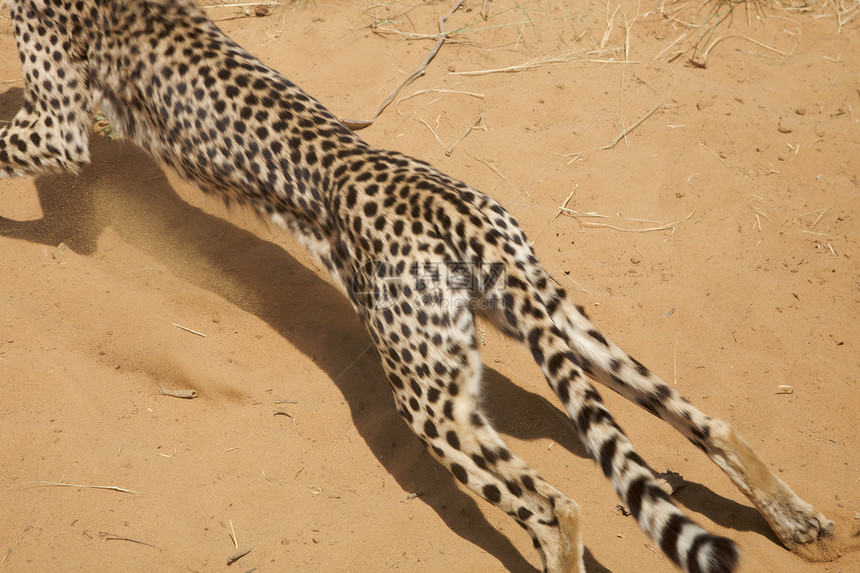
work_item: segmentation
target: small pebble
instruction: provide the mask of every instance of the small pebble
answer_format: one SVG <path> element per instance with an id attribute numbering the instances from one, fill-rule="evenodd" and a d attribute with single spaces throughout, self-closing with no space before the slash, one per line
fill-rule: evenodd
<path id="1" fill-rule="evenodd" d="M 794 126 L 790 122 L 783 118 L 780 118 L 778 125 L 778 131 L 782 133 L 790 133 L 794 130 Z"/>

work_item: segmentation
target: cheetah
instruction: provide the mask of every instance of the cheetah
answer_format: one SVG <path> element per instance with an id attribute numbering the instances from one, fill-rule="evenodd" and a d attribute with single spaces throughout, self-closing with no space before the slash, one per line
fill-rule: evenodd
<path id="1" fill-rule="evenodd" d="M 706 415 L 603 335 L 563 289 L 552 282 L 516 221 L 497 201 L 419 160 L 369 146 L 317 101 L 233 42 L 190 0 L 8 0 L 25 80 L 25 104 L 9 124 L 0 127 L 0 175 L 31 176 L 53 171 L 75 171 L 89 160 L 88 141 L 93 110 L 102 109 L 116 129 L 162 162 L 229 204 L 244 205 L 289 231 L 318 258 L 347 297 L 370 334 L 392 390 L 398 412 L 428 450 L 465 488 L 506 512 L 529 533 L 547 572 L 583 571 L 580 507 L 507 448 L 480 407 L 481 364 L 474 318 L 482 316 L 528 348 L 570 418 L 589 454 L 598 464 L 643 530 L 679 568 L 689 572 L 718 573 L 735 571 L 740 555 L 733 541 L 711 534 L 682 514 L 602 402 L 588 378 L 605 385 L 670 424 L 714 461 L 755 505 L 787 549 L 826 547 L 835 525 L 778 479 L 726 422 Z"/>

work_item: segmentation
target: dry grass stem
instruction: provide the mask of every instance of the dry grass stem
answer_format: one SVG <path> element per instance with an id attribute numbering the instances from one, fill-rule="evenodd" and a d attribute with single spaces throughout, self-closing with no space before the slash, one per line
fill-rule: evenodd
<path id="1" fill-rule="evenodd" d="M 566 165 L 569 165 L 577 161 L 583 160 L 583 156 L 584 152 L 577 152 L 573 153 L 569 153 L 560 156 L 566 158 L 570 158 Z"/>
<path id="2" fill-rule="evenodd" d="M 665 0 L 663 0 L 656 12 L 663 18 L 673 23 L 689 29 L 698 28 L 702 26 L 680 19 L 675 15 L 678 14 L 688 7 L 689 3 L 685 2 L 677 6 L 667 9 Z M 646 13 L 646 17 L 651 13 Z"/>
<path id="3" fill-rule="evenodd" d="M 739 34 L 728 34 L 730 35 L 721 36 L 713 40 L 710 45 L 703 50 L 700 59 L 693 58 L 691 61 L 695 66 L 705 67 L 707 62 L 707 58 L 711 50 L 719 43 L 725 40 L 735 38 L 745 40 L 765 49 L 784 57 L 791 57 L 799 44 L 799 38 L 795 43 L 791 50 L 786 52 L 766 44 L 748 36 Z"/>
<path id="4" fill-rule="evenodd" d="M 673 370 L 674 376 L 673 381 L 674 385 L 677 385 L 677 351 L 678 341 L 676 338 L 675 344 L 673 350 Z"/>
<path id="5" fill-rule="evenodd" d="M 487 75 L 497 73 L 502 73 L 521 72 L 535 69 L 543 66 L 578 61 L 591 61 L 597 63 L 634 63 L 617 60 L 599 60 L 593 59 L 589 60 L 589 57 L 599 56 L 602 53 L 591 51 L 581 51 L 583 52 L 570 53 L 558 56 L 544 56 L 530 61 L 501 68 L 478 70 L 448 72 L 453 75 L 474 76 Z"/>
<path id="6" fill-rule="evenodd" d="M 10 489 L 26 486 L 43 487 L 51 486 L 52 487 L 68 487 L 84 489 L 95 489 L 108 490 L 137 495 L 142 495 L 140 492 L 115 486 L 89 485 L 79 484 L 73 484 L 62 482 L 50 482 L 37 480 L 22 483 L 7 489 Z"/>
<path id="7" fill-rule="evenodd" d="M 447 149 L 447 145 L 443 142 L 437 133 L 423 117 L 421 117 L 416 119 L 418 121 L 426 126 L 434 136 L 437 142 L 443 149 Z M 437 117 L 436 125 L 438 130 L 439 117 Z"/>
<path id="8" fill-rule="evenodd" d="M 581 285 L 575 280 L 571 277 L 569 271 L 565 271 L 561 269 L 558 265 L 555 265 L 554 269 L 556 269 L 560 272 L 567 278 L 579 289 L 590 296 L 593 296 L 591 292 Z"/>
<path id="9" fill-rule="evenodd" d="M 754 213 L 755 218 L 755 222 L 753 225 L 753 230 L 758 229 L 759 232 L 762 232 L 761 218 L 768 219 L 770 218 L 762 209 L 759 204 L 759 202 L 764 200 L 763 198 L 757 195 L 753 195 L 748 204 L 750 208 Z"/>
<path id="10" fill-rule="evenodd" d="M 448 147 L 439 136 L 437 132 L 439 125 L 439 117 L 437 117 L 435 130 L 427 121 L 422 118 L 417 118 L 417 120 L 428 128 L 431 132 L 439 145 L 445 149 L 445 155 L 449 156 L 452 154 L 454 149 L 471 131 L 475 129 L 487 131 L 486 125 L 484 123 L 483 115 L 481 113 L 474 124 L 466 128 L 456 140 Z"/>
<path id="11" fill-rule="evenodd" d="M 685 47 L 677 48 L 678 44 L 689 36 L 690 30 L 700 30 L 692 47 L 692 56 L 687 62 L 696 67 L 705 67 L 714 48 L 729 39 L 742 40 L 753 44 L 764 51 L 750 52 L 760 57 L 788 57 L 794 54 L 801 40 L 801 27 L 799 23 L 779 13 L 794 12 L 811 12 L 815 4 L 805 3 L 796 5 L 779 4 L 767 4 L 762 0 L 706 0 L 699 5 L 679 0 L 661 0 L 656 8 L 645 15 L 657 14 L 677 28 L 682 28 L 681 35 L 664 48 L 654 59 L 666 56 L 672 61 L 686 51 Z M 765 21 L 788 20 L 796 29 L 783 29 L 782 33 L 792 38 L 793 45 L 787 51 L 754 38 L 748 34 L 740 33 L 719 34 L 718 30 L 725 25 L 730 26 L 742 20 L 745 27 L 751 29 L 763 25 Z M 846 0 L 834 0 L 838 21 L 843 22 L 842 16 L 850 12 L 852 20 L 860 11 L 860 3 L 856 0 L 847 0 L 855 6 L 844 10 Z M 821 10 L 826 10 L 830 0 L 826 0 Z"/>
<path id="12" fill-rule="evenodd" d="M 281 4 L 277 1 L 267 1 L 249 2 L 235 3 L 225 2 L 221 2 L 216 4 L 203 5 L 202 8 L 206 9 L 215 8 L 223 8 L 246 7 L 252 7 L 261 5 L 270 6 L 275 6 Z"/>
<path id="13" fill-rule="evenodd" d="M 715 156 L 726 168 L 730 168 L 726 161 L 719 154 L 702 142 L 699 142 L 700 147 L 701 146 L 707 150 Z"/>
<path id="14" fill-rule="evenodd" d="M 621 124 L 623 137 L 625 144 L 625 148 L 629 148 L 629 142 L 627 139 L 627 130 L 625 126 L 623 111 L 623 103 L 624 81 L 625 74 L 626 70 L 626 65 L 622 70 L 619 81 L 619 119 Z"/>
<path id="15" fill-rule="evenodd" d="M 124 536 L 119 535 L 106 532 L 99 532 L 99 536 L 103 538 L 107 541 L 116 540 L 122 541 L 126 541 L 147 546 L 162 551 L 161 548 L 153 544 Z"/>
<path id="16" fill-rule="evenodd" d="M 517 10 L 523 14 L 527 21 L 522 24 L 527 24 L 534 27 L 534 21 L 531 16 L 522 4 L 517 0 L 513 0 Z"/>
<path id="17" fill-rule="evenodd" d="M 521 195 L 524 194 L 531 200 L 531 198 L 527 191 L 523 190 L 523 191 L 518 190 L 501 172 L 501 171 L 492 164 L 486 161 L 467 152 L 468 155 L 477 161 L 485 165 L 497 175 L 514 191 Z"/>
<path id="18" fill-rule="evenodd" d="M 567 196 L 563 202 L 559 207 L 556 213 L 552 216 L 548 222 L 549 223 L 553 222 L 555 219 L 563 213 L 578 187 L 577 183 L 572 192 Z"/>
<path id="19" fill-rule="evenodd" d="M 794 221 L 798 220 L 811 215 L 818 214 L 818 216 L 812 225 L 808 230 L 801 230 L 804 232 L 823 235 L 827 233 L 813 233 L 814 229 L 822 219 L 826 213 L 828 211 L 846 204 L 858 198 L 858 195 L 854 195 L 853 197 L 838 203 L 816 210 L 810 211 L 794 217 Z"/>
<path id="20" fill-rule="evenodd" d="M 673 83 L 672 87 L 665 97 L 652 109 L 627 128 L 623 128 L 621 132 L 617 135 L 615 139 L 607 145 L 597 149 L 600 150 L 606 150 L 614 148 L 621 139 L 625 139 L 627 135 L 631 132 L 652 115 L 665 104 L 666 100 L 671 96 L 674 91 L 676 83 L 676 79 L 673 70 Z"/>
<path id="21" fill-rule="evenodd" d="M 622 220 L 634 222 L 644 222 L 657 224 L 655 226 L 639 228 L 628 228 L 606 223 L 601 223 L 590 221 L 583 221 L 582 218 L 588 217 L 608 219 L 610 216 L 589 212 L 584 213 L 561 206 L 560 210 L 573 216 L 583 227 L 598 228 L 608 228 L 616 231 L 638 233 L 672 230 L 674 234 L 674 229 L 679 225 L 692 217 L 696 210 L 691 211 L 687 216 L 674 222 L 668 223 L 663 223 L 646 219 L 642 219 L 619 217 Z"/>
<path id="22" fill-rule="evenodd" d="M 468 136 L 471 131 L 476 129 L 486 131 L 488 130 L 484 122 L 483 114 L 479 112 L 479 117 L 473 125 L 466 128 L 456 140 L 451 145 L 445 152 L 446 157 L 452 154 L 455 147 Z"/>
<path id="23" fill-rule="evenodd" d="M 207 335 L 197 331 L 181 325 L 176 323 L 171 323 L 171 325 L 201 337 L 207 337 Z"/>
<path id="24" fill-rule="evenodd" d="M 158 457 L 171 458 L 176 455 L 177 451 L 175 447 L 174 446 L 172 454 L 158 453 Z"/>
<path id="25" fill-rule="evenodd" d="M 571 155 L 570 150 L 576 145 L 580 138 L 588 132 L 602 116 L 604 112 L 600 112 L 590 122 L 581 133 L 574 132 L 575 136 L 571 142 L 566 146 L 560 154 L 556 153 L 554 157 L 536 174 L 524 189 L 524 191 L 528 191 L 536 182 L 540 181 L 541 177 L 554 165 L 559 158 L 569 156 Z"/>
<path id="26" fill-rule="evenodd" d="M 688 32 L 684 32 L 679 36 L 656 55 L 651 59 L 656 60 L 663 56 L 666 52 L 678 43 L 683 40 L 687 36 Z"/>
<path id="27" fill-rule="evenodd" d="M 606 27 L 602 38 L 599 47 L 600 51 L 603 51 L 610 37 L 614 21 L 619 9 L 620 9 L 621 5 L 616 6 L 615 10 L 610 17 L 609 12 L 609 4 L 607 1 L 606 6 Z"/>
<path id="28" fill-rule="evenodd" d="M 639 12 L 641 5 L 641 0 L 637 1 L 636 12 L 632 20 L 629 23 L 625 14 L 624 17 L 625 41 L 625 60 L 630 60 L 630 40 L 631 32 L 639 16 Z"/>
<path id="29" fill-rule="evenodd" d="M 422 95 L 430 93 L 441 93 L 460 94 L 483 99 L 485 98 L 485 94 L 483 94 L 458 90 L 454 90 L 438 88 L 430 88 L 417 91 L 410 95 L 398 99 L 395 103 L 395 108 L 399 114 L 403 115 L 398 105 L 403 101 Z"/>
<path id="30" fill-rule="evenodd" d="M 238 544 L 236 536 L 234 527 L 231 519 L 227 519 L 230 525 L 231 531 L 231 539 L 233 542 L 235 550 L 236 549 L 238 549 Z"/>
<path id="31" fill-rule="evenodd" d="M 845 7 L 845 0 L 835 0 L 836 12 L 837 20 L 838 24 L 837 33 L 841 33 L 842 29 L 859 15 L 860 15 L 860 2 L 854 1 L 854 5 L 848 8 Z"/>

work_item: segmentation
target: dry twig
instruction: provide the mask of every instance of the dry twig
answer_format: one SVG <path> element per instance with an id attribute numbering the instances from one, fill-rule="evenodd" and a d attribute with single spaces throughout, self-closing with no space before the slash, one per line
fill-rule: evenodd
<path id="1" fill-rule="evenodd" d="M 250 545 L 236 551 L 227 558 L 227 566 L 231 565 L 246 555 L 251 552 L 252 548 Z"/>
<path id="2" fill-rule="evenodd" d="M 385 98 L 371 120 L 342 120 L 343 123 L 352 130 L 357 130 L 365 128 L 371 125 L 391 102 L 395 99 L 402 89 L 426 73 L 426 68 L 437 54 L 448 36 L 445 30 L 445 23 L 448 17 L 459 9 L 466 0 L 459 0 L 450 11 L 448 14 L 439 17 L 439 27 L 440 33 L 434 45 L 425 57 L 417 69 L 411 74 L 396 88 Z"/>
<path id="3" fill-rule="evenodd" d="M 162 384 L 159 383 L 159 392 L 160 394 L 178 398 L 187 399 L 192 399 L 198 397 L 198 392 L 193 389 L 186 389 L 168 390 L 164 388 Z"/>
<path id="4" fill-rule="evenodd" d="M 672 87 L 669 92 L 657 105 L 631 125 L 621 131 L 611 143 L 598 149 L 599 150 L 605 150 L 612 149 L 620 140 L 625 138 L 631 132 L 652 115 L 661 107 L 662 107 L 675 90 L 676 80 L 673 70 L 673 82 Z"/>
<path id="5" fill-rule="evenodd" d="M 483 113 L 480 113 L 478 118 L 474 124 L 466 128 L 456 140 L 451 145 L 445 152 L 445 156 L 450 156 L 453 152 L 454 149 L 472 130 L 477 129 L 487 131 L 486 125 L 484 123 Z"/>

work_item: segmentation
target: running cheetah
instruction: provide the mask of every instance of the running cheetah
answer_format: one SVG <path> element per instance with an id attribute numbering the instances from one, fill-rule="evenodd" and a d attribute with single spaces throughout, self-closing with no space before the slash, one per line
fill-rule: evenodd
<path id="1" fill-rule="evenodd" d="M 678 510 L 607 410 L 586 376 L 604 384 L 675 427 L 720 466 L 763 515 L 783 543 L 790 549 L 826 542 L 835 525 L 792 492 L 723 421 L 705 415 L 605 337 L 549 277 L 536 258 L 523 231 L 500 203 L 418 160 L 368 146 L 320 104 L 225 36 L 191 0 L 8 0 L 26 83 L 26 104 L 9 124 L 0 128 L 0 175 L 27 176 L 58 170 L 74 170 L 89 160 L 88 137 L 94 109 L 104 110 L 113 126 L 155 157 L 228 203 L 247 205 L 291 232 L 320 260 L 349 299 L 374 341 L 401 415 L 432 455 L 472 492 L 505 511 L 530 533 L 547 572 L 583 571 L 579 505 L 544 480 L 506 447 L 479 407 L 481 365 L 474 321 L 478 313 L 527 346 L 573 421 L 584 444 L 642 528 L 676 565 L 689 572 L 727 572 L 735 569 L 739 555 L 733 541 L 709 534 Z"/>

